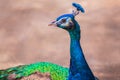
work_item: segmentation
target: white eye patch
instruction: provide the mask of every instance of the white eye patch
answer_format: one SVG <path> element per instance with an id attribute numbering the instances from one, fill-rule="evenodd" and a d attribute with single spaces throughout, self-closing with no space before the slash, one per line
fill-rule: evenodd
<path id="1" fill-rule="evenodd" d="M 62 23 L 64 19 L 66 22 L 67 18 L 68 17 L 64 17 L 59 20 L 57 21 L 60 22 Z"/>
<path id="2" fill-rule="evenodd" d="M 71 18 L 63 17 L 65 18 L 60 19 L 59 21 L 61 22 L 61 26 L 67 26 L 65 27 L 69 26 L 69 23 L 72 22 Z"/>

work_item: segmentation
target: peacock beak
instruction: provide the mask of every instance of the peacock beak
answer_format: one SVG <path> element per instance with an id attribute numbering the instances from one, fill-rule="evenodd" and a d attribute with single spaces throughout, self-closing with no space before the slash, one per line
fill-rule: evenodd
<path id="1" fill-rule="evenodd" d="M 47 25 L 49 26 L 56 26 L 57 25 L 57 21 L 53 21 L 49 24 Z"/>

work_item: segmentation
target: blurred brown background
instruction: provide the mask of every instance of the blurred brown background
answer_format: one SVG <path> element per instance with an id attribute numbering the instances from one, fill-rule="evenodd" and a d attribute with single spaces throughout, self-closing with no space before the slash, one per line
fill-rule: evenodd
<path id="1" fill-rule="evenodd" d="M 6 68 L 21 64 L 27 64 L 40 61 L 48 61 L 65 66 L 69 67 L 69 37 L 66 31 L 56 28 L 48 26 L 47 25 L 57 17 L 62 14 L 65 13 L 70 13 L 72 9 L 74 9 L 71 5 L 72 2 L 77 2 L 79 3 L 85 8 L 86 12 L 85 14 L 80 13 L 80 15 L 76 17 L 76 19 L 81 25 L 82 36 L 81 43 L 86 58 L 91 68 L 94 72 L 95 75 L 101 79 L 99 80 L 120 80 L 120 0 L 51 0 L 0 0 L 0 69 Z"/>

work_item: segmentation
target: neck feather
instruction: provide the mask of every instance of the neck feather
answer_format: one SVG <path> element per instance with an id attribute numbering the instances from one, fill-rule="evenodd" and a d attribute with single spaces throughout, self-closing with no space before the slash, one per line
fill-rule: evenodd
<path id="1" fill-rule="evenodd" d="M 86 61 L 81 47 L 80 42 L 80 29 L 78 29 L 74 31 L 69 31 L 70 37 L 70 41 L 71 39 L 70 44 L 70 68 L 69 72 L 70 70 L 70 75 L 75 75 L 79 73 L 79 74 L 85 76 L 83 75 L 89 74 L 90 77 L 93 77 L 93 75 Z M 74 27 L 79 28 L 79 25 L 78 24 Z M 93 80 L 92 78 L 91 80 Z"/>

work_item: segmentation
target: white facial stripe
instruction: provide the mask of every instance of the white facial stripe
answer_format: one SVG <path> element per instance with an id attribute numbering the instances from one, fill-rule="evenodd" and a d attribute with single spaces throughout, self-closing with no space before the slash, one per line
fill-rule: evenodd
<path id="1" fill-rule="evenodd" d="M 69 26 L 69 22 L 67 22 L 62 24 L 60 25 L 62 26 Z"/>
<path id="2" fill-rule="evenodd" d="M 63 19 L 67 19 L 67 17 L 64 17 L 59 20 L 60 21 Z"/>

